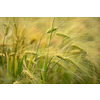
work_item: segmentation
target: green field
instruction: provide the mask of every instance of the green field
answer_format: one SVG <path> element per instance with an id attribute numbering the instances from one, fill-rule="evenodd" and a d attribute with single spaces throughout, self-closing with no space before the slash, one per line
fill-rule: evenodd
<path id="1" fill-rule="evenodd" d="M 100 49 L 100 18 L 98 17 L 54 17 L 56 18 L 50 17 L 13 17 L 0 17 L 0 84 L 99 84 L 100 82 L 100 53 L 99 55 Z"/>

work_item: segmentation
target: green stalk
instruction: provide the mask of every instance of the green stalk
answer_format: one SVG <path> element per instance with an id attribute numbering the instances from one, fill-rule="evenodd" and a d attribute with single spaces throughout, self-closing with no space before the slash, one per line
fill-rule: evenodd
<path id="1" fill-rule="evenodd" d="M 50 71 L 49 71 L 47 76 L 46 79 L 47 80 L 50 73 L 54 67 L 56 65 L 58 65 L 56 64 L 62 60 L 60 60 L 54 64 Z"/>
<path id="2" fill-rule="evenodd" d="M 49 47 L 50 46 L 52 35 L 53 31 L 51 31 L 50 39 L 49 43 Z M 52 25 L 52 30 L 54 27 L 54 25 L 55 17 L 54 17 Z"/>
<path id="3" fill-rule="evenodd" d="M 37 60 L 38 52 L 38 50 L 40 46 L 41 41 L 43 37 L 46 33 L 44 33 L 41 38 L 38 45 L 36 53 L 35 62 Z"/>
<path id="4" fill-rule="evenodd" d="M 4 46 L 5 38 L 6 36 L 4 34 L 3 46 L 3 54 L 4 52 Z"/>

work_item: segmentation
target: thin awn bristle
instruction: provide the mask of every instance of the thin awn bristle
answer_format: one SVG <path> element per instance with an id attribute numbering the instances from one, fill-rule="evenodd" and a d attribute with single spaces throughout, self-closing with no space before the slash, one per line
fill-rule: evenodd
<path id="1" fill-rule="evenodd" d="M 58 64 L 56 60 L 52 60 L 51 63 L 57 63 L 57 65 L 58 65 L 65 69 L 66 71 L 67 69 L 67 68 L 59 62 L 58 61 Z"/>

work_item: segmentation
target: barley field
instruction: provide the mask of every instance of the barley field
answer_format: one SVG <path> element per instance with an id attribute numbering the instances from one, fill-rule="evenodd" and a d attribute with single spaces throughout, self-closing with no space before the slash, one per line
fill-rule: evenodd
<path id="1" fill-rule="evenodd" d="M 0 84 L 100 84 L 100 43 L 100 17 L 0 17 Z"/>

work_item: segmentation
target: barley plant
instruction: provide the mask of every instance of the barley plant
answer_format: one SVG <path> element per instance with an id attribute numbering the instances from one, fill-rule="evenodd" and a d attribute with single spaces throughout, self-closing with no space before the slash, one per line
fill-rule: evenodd
<path id="1" fill-rule="evenodd" d="M 1 17 L 0 20 L 0 83 L 3 84 L 99 84 L 100 82 L 100 53 L 99 55 L 100 47 L 100 18 L 95 17 L 95 18 L 91 17 L 91 18 L 87 17 L 79 18 L 81 17 L 75 18 L 77 17 L 70 18 L 72 17 L 54 17 L 56 18 L 50 17 L 43 18 L 37 17 L 30 18 L 26 17 L 13 17 Z"/>

